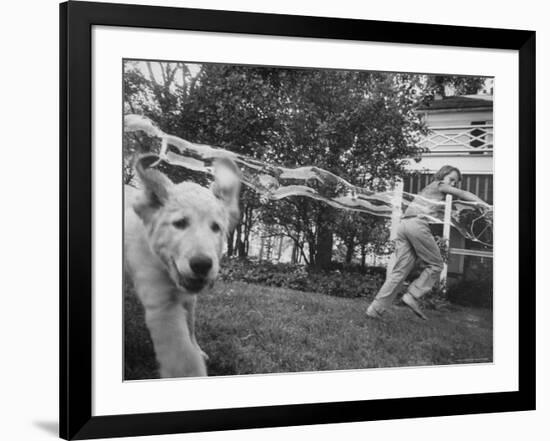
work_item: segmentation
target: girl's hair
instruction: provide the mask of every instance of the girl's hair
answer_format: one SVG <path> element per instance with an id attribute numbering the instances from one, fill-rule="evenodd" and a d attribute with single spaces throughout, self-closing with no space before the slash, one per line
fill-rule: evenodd
<path id="1" fill-rule="evenodd" d="M 455 172 L 457 173 L 458 177 L 458 181 L 461 181 L 462 177 L 461 173 L 458 168 L 448 165 L 444 165 L 446 166 L 441 167 L 438 172 L 434 175 L 433 180 L 436 181 L 441 180 L 446 176 L 454 171 Z"/>

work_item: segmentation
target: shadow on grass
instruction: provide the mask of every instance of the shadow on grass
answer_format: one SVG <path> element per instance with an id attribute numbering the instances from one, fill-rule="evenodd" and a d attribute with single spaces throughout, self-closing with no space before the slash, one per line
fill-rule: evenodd
<path id="1" fill-rule="evenodd" d="M 145 323 L 144 309 L 135 294 L 132 285 L 126 280 L 124 303 L 124 380 L 132 380 L 158 378 L 158 369 L 151 338 Z"/>

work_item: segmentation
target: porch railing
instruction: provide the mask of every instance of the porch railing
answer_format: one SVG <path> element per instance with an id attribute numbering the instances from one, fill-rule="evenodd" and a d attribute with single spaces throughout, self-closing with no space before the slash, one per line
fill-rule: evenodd
<path id="1" fill-rule="evenodd" d="M 485 124 L 483 125 L 467 125 L 455 126 L 435 127 L 430 129 L 430 133 L 420 141 L 419 146 L 428 149 L 428 154 L 435 155 L 439 154 L 443 155 L 452 154 L 492 154 L 493 148 L 493 124 Z"/>

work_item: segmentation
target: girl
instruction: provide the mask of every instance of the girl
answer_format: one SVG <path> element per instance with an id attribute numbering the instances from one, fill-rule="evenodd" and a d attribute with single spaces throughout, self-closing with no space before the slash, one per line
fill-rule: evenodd
<path id="1" fill-rule="evenodd" d="M 425 215 L 430 215 L 435 205 L 429 201 L 444 201 L 447 194 L 451 194 L 461 200 L 477 202 L 487 207 L 491 207 L 472 193 L 456 188 L 461 179 L 461 173 L 457 168 L 447 165 L 441 168 L 433 177 L 433 181 L 422 190 L 405 211 L 398 226 L 395 244 L 395 263 L 385 282 L 366 312 L 369 317 L 379 318 L 391 304 L 401 285 L 414 267 L 416 259 L 422 260 L 427 266 L 415 281 L 411 283 L 402 300 L 410 309 L 422 319 L 427 320 L 416 300 L 428 292 L 438 280 L 443 266 L 443 262 L 439 248 L 431 232 L 428 221 Z"/>

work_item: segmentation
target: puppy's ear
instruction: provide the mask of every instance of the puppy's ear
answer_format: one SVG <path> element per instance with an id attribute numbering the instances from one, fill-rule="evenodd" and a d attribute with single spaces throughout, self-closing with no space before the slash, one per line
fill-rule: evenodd
<path id="1" fill-rule="evenodd" d="M 157 157 L 153 155 L 141 156 L 136 163 L 135 168 L 138 176 L 143 185 L 143 195 L 134 206 L 135 212 L 146 222 L 152 213 L 165 204 L 168 200 L 170 191 L 174 184 L 163 174 L 157 170 L 144 168 L 144 163 L 151 163 Z"/>
<path id="2" fill-rule="evenodd" d="M 214 175 L 215 179 L 211 189 L 215 196 L 223 202 L 227 209 L 229 214 L 229 231 L 233 230 L 239 221 L 240 217 L 239 198 L 241 183 L 241 174 L 239 169 L 235 163 L 229 158 L 217 158 L 214 163 Z"/>

